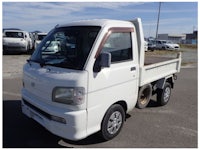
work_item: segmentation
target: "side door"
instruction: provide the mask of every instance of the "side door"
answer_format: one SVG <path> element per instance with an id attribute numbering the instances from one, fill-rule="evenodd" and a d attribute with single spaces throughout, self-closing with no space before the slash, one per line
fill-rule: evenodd
<path id="1" fill-rule="evenodd" d="M 137 45 L 132 41 L 136 41 L 135 36 L 133 36 L 133 32 L 134 32 L 132 28 L 111 28 L 105 36 L 100 45 L 96 55 L 96 59 L 98 58 L 99 54 L 103 52 L 107 52 L 111 54 L 111 64 L 109 68 L 101 68 L 100 72 L 93 72 L 89 74 L 88 100 L 88 126 L 99 126 L 100 122 L 108 108 L 113 104 L 119 101 L 126 101 L 128 108 L 128 110 L 132 109 L 135 105 L 137 100 L 138 84 L 138 75 L 139 71 L 138 60 L 134 58 L 136 58 L 134 51 L 135 49 L 137 52 Z"/>

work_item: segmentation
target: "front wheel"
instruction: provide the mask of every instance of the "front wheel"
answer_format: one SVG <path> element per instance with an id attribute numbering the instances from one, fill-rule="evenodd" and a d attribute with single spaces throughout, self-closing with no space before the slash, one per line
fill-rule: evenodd
<path id="1" fill-rule="evenodd" d="M 103 138 L 103 139 L 108 140 L 112 139 L 113 138 L 118 135 L 123 125 L 125 118 L 125 112 L 122 106 L 118 104 L 114 104 L 114 105 L 110 107 L 105 115 L 101 125 L 101 134 Z"/>
<path id="2" fill-rule="evenodd" d="M 171 94 L 171 84 L 167 82 L 166 82 L 163 89 L 159 89 L 157 93 L 157 101 L 159 104 L 159 105 L 163 106 L 167 104 L 169 102 Z"/>

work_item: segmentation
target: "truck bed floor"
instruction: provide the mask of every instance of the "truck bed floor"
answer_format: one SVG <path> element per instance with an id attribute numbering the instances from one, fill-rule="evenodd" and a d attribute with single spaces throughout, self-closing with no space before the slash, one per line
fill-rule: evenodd
<path id="1" fill-rule="evenodd" d="M 170 60 L 175 58 L 171 57 L 164 57 L 158 56 L 160 57 L 156 56 L 145 56 L 145 58 L 144 62 L 145 60 L 144 65 L 147 66 L 148 65 L 157 63 Z"/>

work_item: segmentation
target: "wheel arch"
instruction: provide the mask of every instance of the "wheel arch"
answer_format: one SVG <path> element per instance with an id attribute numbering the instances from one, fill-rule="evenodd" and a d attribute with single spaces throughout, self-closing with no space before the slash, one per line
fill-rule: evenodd
<path id="1" fill-rule="evenodd" d="M 166 82 L 170 83 L 171 84 L 171 88 L 175 87 L 174 86 L 174 80 L 173 75 L 169 75 L 171 76 L 168 76 L 164 78 L 160 79 L 157 81 L 156 82 L 156 87 L 159 89 L 163 89 Z"/>
<path id="2" fill-rule="evenodd" d="M 117 104 L 118 104 L 122 106 L 124 110 L 125 114 L 127 112 L 128 106 L 127 108 L 127 103 L 123 100 L 121 100 L 117 102 L 112 105 Z"/>
<path id="3" fill-rule="evenodd" d="M 122 106 L 123 110 L 124 108 L 124 113 L 126 114 L 128 108 L 127 104 L 124 100 L 120 100 L 116 102 L 109 106 L 105 113 L 104 113 L 103 117 L 101 121 L 101 125 L 102 123 L 104 118 L 108 111 L 112 106 L 117 104 L 121 106 Z"/>
<path id="4" fill-rule="evenodd" d="M 172 75 L 171 77 L 166 80 L 166 82 L 167 82 L 171 84 L 171 88 L 174 88 L 174 79 Z"/>

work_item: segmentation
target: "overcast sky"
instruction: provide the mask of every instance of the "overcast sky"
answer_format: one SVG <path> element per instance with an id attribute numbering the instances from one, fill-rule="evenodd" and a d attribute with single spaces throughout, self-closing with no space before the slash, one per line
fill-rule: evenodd
<path id="1" fill-rule="evenodd" d="M 140 3 L 132 2 L 115 2 L 117 3 L 109 2 L 42 2 L 2 2 L 3 14 L 2 12 L 3 20 L 3 28 L 7 28 L 10 27 L 15 28 L 19 28 L 28 31 L 32 31 L 39 30 L 45 32 L 47 32 L 53 28 L 57 24 L 68 23 L 72 21 L 82 20 L 89 19 L 109 19 L 130 20 L 134 18 L 138 17 L 142 18 L 145 36 L 155 36 L 156 32 L 156 27 L 158 12 L 159 2 L 144 2 Z M 197 8 L 198 2 L 162 2 L 161 7 L 159 33 L 179 34 L 188 33 L 192 33 L 193 29 L 197 30 L 197 16 L 198 12 Z"/>

